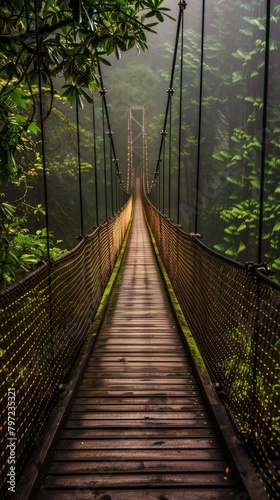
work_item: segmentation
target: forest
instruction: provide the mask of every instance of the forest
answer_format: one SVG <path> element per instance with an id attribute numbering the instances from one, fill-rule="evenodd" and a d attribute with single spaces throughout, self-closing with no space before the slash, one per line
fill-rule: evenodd
<path id="1" fill-rule="evenodd" d="M 125 1 L 63 0 L 2 0 L 0 14 L 0 173 L 0 289 L 5 288 L 33 269 L 49 254 L 52 259 L 73 248 L 81 234 L 81 196 L 83 209 L 82 232 L 88 234 L 117 211 L 117 192 L 119 179 L 112 170 L 112 155 L 108 133 L 104 131 L 104 111 L 100 77 L 102 73 L 122 178 L 123 201 L 129 196 L 125 191 L 127 147 L 127 105 L 146 105 L 148 110 L 149 169 L 152 182 L 157 160 L 174 47 L 178 5 L 170 0 Z M 156 201 L 154 190 L 160 192 L 158 209 L 180 224 L 187 233 L 197 230 L 203 237 L 204 244 L 222 254 L 241 263 L 266 261 L 279 282 L 280 260 L 279 252 L 280 222 L 279 148 L 280 143 L 279 25 L 280 7 L 276 1 L 205 0 L 200 2 L 189 1 L 184 13 L 184 35 L 176 62 L 172 108 L 167 136 L 167 169 L 159 172 L 156 186 L 150 193 L 151 200 Z M 183 84 L 181 105 L 179 88 L 181 76 Z M 178 166 L 179 135 L 182 148 Z M 180 104 L 183 118 L 179 126 Z M 170 196 L 170 213 L 166 212 Z M 179 221 L 176 213 L 179 199 Z"/>

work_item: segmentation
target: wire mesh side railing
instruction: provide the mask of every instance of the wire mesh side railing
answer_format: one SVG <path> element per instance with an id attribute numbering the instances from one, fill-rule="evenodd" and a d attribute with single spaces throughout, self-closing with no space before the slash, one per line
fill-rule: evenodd
<path id="1" fill-rule="evenodd" d="M 14 492 L 15 474 L 17 479 L 48 418 L 61 387 L 65 380 L 90 329 L 103 293 L 116 261 L 128 226 L 132 211 L 132 199 L 130 199 L 121 212 L 108 222 L 98 227 L 93 234 L 83 239 L 75 249 L 53 262 L 47 262 L 23 280 L 0 293 L 1 331 L 0 342 L 1 370 L 0 409 L 1 416 L 0 439 L 1 458 L 0 467 L 0 489 L 3 493 L 2 498 L 9 492 Z"/>
<path id="2" fill-rule="evenodd" d="M 145 198 L 145 209 L 148 221 L 155 238 L 162 259 L 181 307 L 207 367 L 213 383 L 216 387 L 238 432 L 244 439 L 244 444 L 259 476 L 264 483 L 270 497 L 274 499 L 280 498 L 280 332 L 280 287 L 258 271 L 254 272 L 254 267 L 240 265 L 222 257 L 205 247 L 197 237 L 188 235 L 161 214 Z"/>

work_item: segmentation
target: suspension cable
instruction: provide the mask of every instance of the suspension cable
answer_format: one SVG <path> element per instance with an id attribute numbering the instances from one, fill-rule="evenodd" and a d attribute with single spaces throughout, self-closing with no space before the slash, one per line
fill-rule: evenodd
<path id="1" fill-rule="evenodd" d="M 47 257 L 50 261 L 50 241 L 49 218 L 49 205 L 48 201 L 47 178 L 46 153 L 45 148 L 45 127 L 44 123 L 43 100 L 42 84 L 41 65 L 40 42 L 39 35 L 39 31 L 40 30 L 36 29 L 36 52 L 38 68 L 38 80 L 39 102 L 39 114 L 40 118 L 41 138 L 41 149 L 42 155 L 43 175 L 44 193 L 45 211 L 46 237 L 47 249 Z M 38 28 L 38 7 L 37 0 L 34 0 L 35 16 L 35 20 L 36 28 Z"/>
<path id="2" fill-rule="evenodd" d="M 105 94 L 104 96 L 104 105 L 107 123 L 109 132 L 110 132 L 110 139 L 112 147 L 113 156 L 116 164 L 116 172 L 120 175 L 119 167 L 118 166 L 118 159 L 117 159 L 115 147 L 113 139 L 113 133 L 111 133 L 111 127 L 106 98 Z M 102 75 L 101 70 L 101 68 L 99 60 L 98 61 L 98 71 L 100 80 L 100 84 L 102 89 L 104 88 Z"/>
<path id="3" fill-rule="evenodd" d="M 129 192 L 131 188 L 131 183 L 132 183 L 131 179 L 132 175 L 132 167 L 133 163 L 132 150 L 132 119 L 131 115 L 132 111 L 131 112 L 131 107 L 129 104 L 127 112 L 127 125 L 128 123 L 127 130 L 128 144 L 127 165 L 127 181 L 126 188 L 127 192 Z"/>
<path id="4" fill-rule="evenodd" d="M 104 190 L 105 210 L 105 220 L 109 219 L 108 218 L 108 210 L 107 189 L 107 171 L 106 152 L 105 131 L 105 108 L 104 110 L 105 104 L 104 105 L 106 90 L 102 87 L 99 92 L 101 97 L 102 97 L 102 127 L 103 147 L 103 163 L 104 183 Z"/>
<path id="5" fill-rule="evenodd" d="M 168 216 L 170 219 L 171 213 L 171 178 L 172 158 L 172 144 L 171 140 L 172 136 L 172 100 L 170 100 L 170 106 L 169 127 L 169 155 L 168 176 L 168 184 L 169 182 L 168 191 Z M 170 89 L 170 92 L 174 93 L 173 89 Z"/>
<path id="6" fill-rule="evenodd" d="M 93 143 L 94 163 L 94 170 L 95 190 L 95 200 L 96 220 L 96 224 L 98 227 L 99 223 L 99 217 L 98 196 L 98 189 L 97 168 L 97 155 L 96 134 L 96 124 L 95 109 L 95 105 L 94 98 L 93 96 L 92 105 L 92 117 L 93 137 Z"/>
<path id="7" fill-rule="evenodd" d="M 270 45 L 270 31 L 271 9 L 271 1 L 267 0 L 266 19 L 266 31 L 265 54 L 264 82 L 263 97 L 263 105 L 262 128 L 262 137 L 261 142 L 262 146 L 261 151 L 261 166 L 260 185 L 259 218 L 258 250 L 258 262 L 261 262 L 263 258 L 262 251 L 263 243 L 262 245 L 263 222 L 264 201 L 265 169 L 266 155 L 267 133 L 267 118 L 268 96 L 269 73 Z"/>
<path id="8" fill-rule="evenodd" d="M 181 223 L 180 222 L 180 203 L 181 181 L 181 167 L 182 145 L 182 123 L 183 89 L 183 65 L 184 43 L 184 16 L 182 16 L 181 25 L 181 42 L 180 65 L 180 89 L 179 96 L 180 94 L 179 101 L 179 130 L 178 153 L 178 174 L 177 195 L 177 224 Z"/>
<path id="9" fill-rule="evenodd" d="M 115 185 L 115 201 L 116 213 L 118 212 L 121 207 L 119 205 L 118 198 L 119 182 L 119 178 L 116 174 Z"/>
<path id="10" fill-rule="evenodd" d="M 77 142 L 78 164 L 78 174 L 79 192 L 79 196 L 80 218 L 80 225 L 81 233 L 80 237 L 84 237 L 84 227 L 83 206 L 82 185 L 81 163 L 81 158 L 80 137 L 80 133 L 79 112 L 79 108 L 78 99 L 76 99 L 76 120 L 77 138 Z"/>
<path id="11" fill-rule="evenodd" d="M 145 173 L 145 191 L 148 192 L 149 190 L 149 183 L 148 162 L 148 154 L 147 133 L 147 110 L 146 105 L 144 105 L 143 124 L 143 144 L 144 160 L 143 165 Z"/>
<path id="12" fill-rule="evenodd" d="M 200 81 L 199 102 L 199 106 L 198 129 L 198 141 L 197 158 L 196 189 L 195 212 L 195 233 L 198 234 L 198 211 L 199 197 L 200 175 L 200 168 L 201 146 L 201 142 L 202 120 L 202 104 L 203 82 L 203 75 L 204 53 L 204 46 L 205 24 L 205 0 L 203 0 L 202 5 L 202 17 L 201 40 L 201 47 L 200 70 Z"/>
<path id="13" fill-rule="evenodd" d="M 112 154 L 112 161 L 115 165 L 115 173 L 119 180 L 119 185 L 121 192 L 124 188 L 124 182 L 123 182 L 121 177 L 121 173 L 119 169 L 118 160 L 116 154 L 116 152 L 113 137 L 113 133 L 111 127 L 107 103 L 106 98 L 106 90 L 104 89 L 103 80 L 100 63 L 98 59 L 97 60 L 98 72 L 99 76 L 100 86 L 100 96 L 101 94 L 103 98 L 102 101 L 102 108 L 104 111 L 106 118 L 108 129 L 107 135 L 109 135 Z"/>
<path id="14" fill-rule="evenodd" d="M 162 212 L 165 213 L 165 178 L 166 174 L 165 170 L 165 151 L 166 141 L 164 141 L 163 148 L 163 177 L 162 175 L 163 179 L 162 185 L 163 197 Z M 164 132 L 165 134 L 166 136 L 166 132 Z"/>
<path id="15" fill-rule="evenodd" d="M 186 0 L 180 0 L 179 7 L 180 7 L 177 24 L 177 27 L 175 43 L 173 59 L 169 88 L 167 92 L 168 96 L 166 109 L 163 128 L 165 132 L 167 123 L 170 104 L 171 97 L 174 93 L 173 89 L 173 85 L 175 70 L 177 55 L 179 40 L 181 25 L 184 11 L 187 5 Z M 166 139 L 162 135 L 159 152 L 156 169 L 154 175 L 154 181 L 156 181 L 156 177 L 158 173 L 160 165 L 164 139 Z"/>
<path id="16" fill-rule="evenodd" d="M 111 214 L 113 217 L 114 213 L 114 209 L 113 204 L 114 198 L 113 179 L 113 164 L 114 162 L 112 150 L 112 143 L 110 140 L 110 171 L 111 189 Z M 111 131 L 106 133 L 110 137 L 113 132 Z"/>
<path id="17" fill-rule="evenodd" d="M 161 199 L 161 180 L 160 171 L 158 171 L 157 178 L 157 182 L 156 180 L 157 184 L 158 198 L 157 206 L 159 209 L 160 211 Z M 162 162 L 162 157 L 160 162 L 161 164 Z"/>
<path id="18" fill-rule="evenodd" d="M 49 218 L 48 192 L 47 187 L 47 173 L 46 162 L 45 139 L 45 131 L 43 111 L 43 102 L 42 81 L 41 68 L 40 45 L 38 15 L 38 5 L 37 0 L 34 0 L 36 35 L 36 50 L 38 69 L 37 73 L 38 77 L 39 103 L 40 124 L 41 130 L 42 154 L 44 188 L 45 214 L 46 231 L 47 253 L 47 257 L 50 264 L 47 271 L 48 283 L 48 309 L 49 331 L 49 353 L 51 364 L 53 367 L 54 357 L 54 351 L 55 350 L 54 341 L 53 306 L 53 297 L 52 274 L 52 266 L 53 262 L 50 255 L 50 241 Z M 55 386 L 55 381 L 52 377 L 52 385 Z"/>

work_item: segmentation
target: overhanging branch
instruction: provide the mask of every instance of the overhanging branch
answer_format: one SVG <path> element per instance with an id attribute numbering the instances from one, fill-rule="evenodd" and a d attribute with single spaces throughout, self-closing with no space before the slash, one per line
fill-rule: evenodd
<path id="1" fill-rule="evenodd" d="M 73 22 L 73 18 L 69 18 L 52 25 L 48 25 L 42 26 L 37 29 L 26 31 L 20 34 L 15 35 L 11 34 L 4 35 L 0 35 L 0 44 L 14 43 L 18 43 L 20 44 L 27 40 L 27 39 L 34 38 L 39 34 L 39 36 L 54 32 L 61 28 L 66 26 Z"/>

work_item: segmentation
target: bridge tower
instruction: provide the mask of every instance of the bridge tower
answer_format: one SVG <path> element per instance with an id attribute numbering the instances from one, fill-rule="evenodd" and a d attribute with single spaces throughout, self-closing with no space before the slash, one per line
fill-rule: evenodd
<path id="1" fill-rule="evenodd" d="M 135 177 L 142 175 L 143 177 L 143 185 L 145 190 L 148 191 L 148 166 L 147 143 L 147 134 L 146 105 L 130 106 L 128 108 L 128 158 L 127 181 L 127 192 L 131 192 L 134 184 Z"/>

